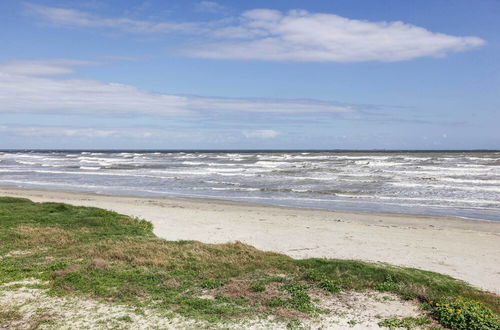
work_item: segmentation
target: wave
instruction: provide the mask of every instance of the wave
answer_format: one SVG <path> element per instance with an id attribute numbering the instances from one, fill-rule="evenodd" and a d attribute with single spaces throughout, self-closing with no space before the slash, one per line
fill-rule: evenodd
<path id="1" fill-rule="evenodd" d="M 241 187 L 212 187 L 211 190 L 224 191 L 247 192 L 253 192 L 276 193 L 288 193 L 311 194 L 333 195 L 342 194 L 356 194 L 360 192 L 358 191 L 338 190 L 334 189 L 322 190 L 302 189 L 286 188 L 279 188 L 265 187 L 261 188 Z"/>
<path id="2" fill-rule="evenodd" d="M 414 187 L 421 188 L 419 187 L 430 188 L 453 189 L 458 190 L 479 191 L 483 191 L 500 192 L 500 187 L 480 186 L 459 186 L 455 185 L 435 184 L 412 183 L 398 182 L 390 182 L 389 184 L 394 186 L 405 187 Z"/>
<path id="3" fill-rule="evenodd" d="M 487 216 L 500 211 L 500 154 L 493 152 L 477 153 L 440 153 L 436 152 L 406 153 L 292 152 L 220 152 L 114 152 L 84 151 L 75 152 L 0 152 L 0 182 L 16 182 L 23 185 L 35 184 L 58 187 L 86 187 L 91 190 L 149 191 L 155 194 L 201 193 L 224 198 L 264 199 L 271 201 L 275 199 L 295 205 L 312 205 L 316 203 L 334 208 L 340 205 L 358 205 L 360 209 L 367 205 L 382 209 L 389 204 L 393 210 L 397 205 L 406 210 L 411 207 L 450 208 L 447 212 L 457 214 L 458 210 L 469 208 Z"/>

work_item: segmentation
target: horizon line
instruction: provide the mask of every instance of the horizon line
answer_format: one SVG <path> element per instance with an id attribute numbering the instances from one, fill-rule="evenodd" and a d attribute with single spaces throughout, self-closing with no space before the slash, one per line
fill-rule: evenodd
<path id="1" fill-rule="evenodd" d="M 13 148 L 11 149 L 0 149 L 0 152 L 6 152 L 21 151 L 28 152 L 32 151 L 45 152 L 49 151 L 56 152 L 84 152 L 88 151 L 99 152 L 128 152 L 132 151 L 151 152 L 237 152 L 317 152 L 500 152 L 500 149 L 420 149 L 381 149 L 377 148 L 367 149 L 344 149 L 340 148 L 328 149 L 279 149 L 236 149 L 230 148 L 214 149 L 178 148 L 164 149 L 142 148 L 136 149 L 114 148 L 105 148 L 95 149 L 91 148 L 87 149 L 83 148 Z"/>

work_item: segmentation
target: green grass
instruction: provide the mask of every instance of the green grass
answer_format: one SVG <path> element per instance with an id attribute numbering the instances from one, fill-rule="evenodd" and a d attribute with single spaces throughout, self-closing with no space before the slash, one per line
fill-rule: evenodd
<path id="1" fill-rule="evenodd" d="M 382 327 L 386 327 L 392 329 L 398 329 L 402 328 L 407 329 L 412 329 L 426 325 L 430 324 L 430 321 L 426 318 L 418 318 L 408 317 L 400 319 L 393 317 L 386 319 L 385 320 L 378 323 L 378 325 Z"/>
<path id="2" fill-rule="evenodd" d="M 483 292 L 448 276 L 421 270 L 355 261 L 316 259 L 295 260 L 281 254 L 260 251 L 244 243 L 206 244 L 194 241 L 165 241 L 154 236 L 149 222 L 96 208 L 72 206 L 58 203 L 35 203 L 25 199 L 0 197 L 0 257 L 0 284 L 30 278 L 44 280 L 53 295 L 78 295 L 133 305 L 139 310 L 146 307 L 166 311 L 172 311 L 188 317 L 210 321 L 227 320 L 258 315 L 276 315 L 293 323 L 296 319 L 320 312 L 310 297 L 311 290 L 322 291 L 326 296 L 342 291 L 371 289 L 395 293 L 405 299 L 417 299 L 431 308 L 433 302 L 445 300 L 468 299 L 480 302 L 497 317 L 500 307 L 499 296 Z"/>
<path id="3" fill-rule="evenodd" d="M 267 289 L 266 288 L 264 284 L 265 283 L 260 282 L 256 283 L 255 283 L 250 286 L 250 290 L 254 292 L 263 292 Z"/>

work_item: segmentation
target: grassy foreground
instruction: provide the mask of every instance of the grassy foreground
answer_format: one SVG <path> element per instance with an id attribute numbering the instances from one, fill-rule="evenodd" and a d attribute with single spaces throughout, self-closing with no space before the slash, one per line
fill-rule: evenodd
<path id="1" fill-rule="evenodd" d="M 392 292 L 405 299 L 416 299 L 443 325 L 458 329 L 497 329 L 500 310 L 500 297 L 476 289 L 463 282 L 441 274 L 415 269 L 354 261 L 315 259 L 295 260 L 281 254 L 260 251 L 248 245 L 240 243 L 222 244 L 205 244 L 193 241 L 167 241 L 154 236 L 150 222 L 132 218 L 113 212 L 91 207 L 78 207 L 57 203 L 35 203 L 25 199 L 0 197 L 0 284 L 32 278 L 41 280 L 54 296 L 77 295 L 134 305 L 139 312 L 142 307 L 174 312 L 187 317 L 209 321 L 231 320 L 238 318 L 273 315 L 293 322 L 322 312 L 311 297 L 311 291 L 318 291 L 328 296 L 341 291 L 374 290 Z M 406 326 L 404 322 L 411 324 L 412 320 L 387 320 L 381 326 Z M 12 315 L 2 311 L 0 305 L 0 325 Z"/>

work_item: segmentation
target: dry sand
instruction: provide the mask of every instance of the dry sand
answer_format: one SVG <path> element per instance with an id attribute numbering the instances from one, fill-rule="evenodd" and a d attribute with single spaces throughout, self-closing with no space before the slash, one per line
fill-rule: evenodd
<path id="1" fill-rule="evenodd" d="M 36 280 L 26 280 L 0 285 L 0 311 L 14 311 L 19 314 L 15 319 L 0 325 L 1 329 L 119 329 L 237 329 L 260 330 L 288 330 L 287 323 L 272 317 L 237 320 L 233 322 L 208 323 L 185 318 L 178 315 L 164 314 L 157 311 L 142 308 L 138 314 L 135 307 L 74 296 L 56 297 L 48 294 L 46 289 L 29 288 L 25 286 L 41 283 Z M 403 318 L 408 317 L 422 317 L 426 315 L 414 301 L 402 301 L 392 294 L 373 292 L 346 292 L 322 298 L 318 304 L 326 313 L 310 319 L 303 320 L 304 329 L 333 329 L 337 330 L 380 329 L 377 323 L 389 317 Z"/>
<path id="2" fill-rule="evenodd" d="M 64 202 L 68 204 L 100 207 L 151 221 L 158 236 L 170 240 L 196 240 L 209 243 L 219 243 L 239 240 L 261 249 L 280 252 L 296 258 L 317 257 L 348 259 L 382 262 L 440 272 L 468 282 L 477 287 L 500 294 L 500 222 L 461 219 L 457 218 L 406 214 L 346 212 L 282 207 L 205 199 L 167 198 L 100 195 L 91 193 L 0 187 L 0 195 L 28 198 L 38 202 Z"/>

